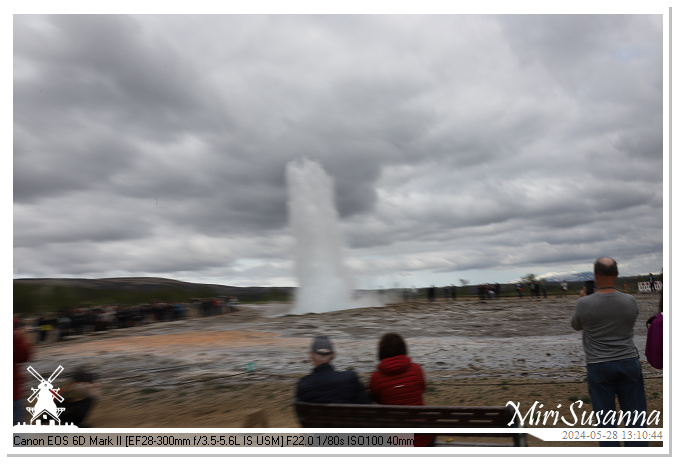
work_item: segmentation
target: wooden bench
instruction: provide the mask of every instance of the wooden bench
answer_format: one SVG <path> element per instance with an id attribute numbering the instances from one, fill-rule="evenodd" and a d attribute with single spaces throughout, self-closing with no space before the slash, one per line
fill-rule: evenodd
<path id="1" fill-rule="evenodd" d="M 487 442 L 469 443 L 437 441 L 436 446 L 527 446 L 526 434 L 511 430 L 520 428 L 516 420 L 513 426 L 508 426 L 515 412 L 508 407 L 497 406 L 405 406 L 370 404 L 324 404 L 296 402 L 295 406 L 298 419 L 303 428 L 406 428 L 410 429 L 435 428 L 449 429 L 462 428 L 508 428 L 508 433 L 456 433 L 449 430 L 435 434 L 439 437 L 444 436 L 505 437 L 512 438 L 512 442 L 500 443 Z"/>

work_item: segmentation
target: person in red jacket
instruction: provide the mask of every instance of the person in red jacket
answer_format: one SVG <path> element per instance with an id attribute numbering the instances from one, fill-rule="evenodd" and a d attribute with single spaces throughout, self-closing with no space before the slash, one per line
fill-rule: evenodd
<path id="1" fill-rule="evenodd" d="M 27 397 L 25 393 L 23 377 L 19 364 L 30 361 L 32 354 L 32 346 L 27 337 L 22 323 L 18 318 L 14 318 L 13 325 L 13 425 L 24 421 L 26 412 Z"/>
<path id="2" fill-rule="evenodd" d="M 423 370 L 407 356 L 407 348 L 404 340 L 398 333 L 387 333 L 381 339 L 378 346 L 378 356 L 380 360 L 376 371 L 372 374 L 369 388 L 371 397 L 375 403 L 393 405 L 424 405 L 423 395 L 426 388 L 426 384 Z M 436 436 L 415 434 L 414 446 L 434 446 Z"/>

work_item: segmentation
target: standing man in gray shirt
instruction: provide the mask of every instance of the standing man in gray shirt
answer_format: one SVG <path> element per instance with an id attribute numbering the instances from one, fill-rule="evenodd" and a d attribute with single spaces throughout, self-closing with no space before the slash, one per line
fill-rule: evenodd
<path id="1" fill-rule="evenodd" d="M 617 292 L 615 288 L 615 281 L 618 275 L 617 263 L 611 258 L 602 257 L 596 260 L 594 267 L 594 276 L 597 292 L 586 296 L 586 289 L 582 290 L 570 323 L 574 329 L 583 331 L 582 339 L 587 365 L 587 382 L 593 410 L 598 416 L 600 427 L 613 428 L 617 426 L 619 415 L 615 414 L 616 408 L 616 395 L 622 412 L 629 412 L 631 419 L 627 427 L 644 427 L 640 420 L 632 424 L 635 415 L 642 416 L 645 422 L 647 407 L 645 389 L 638 352 L 633 340 L 634 326 L 639 312 L 635 298 L 629 294 Z M 631 442 L 625 442 L 625 446 L 648 446 L 648 442 Z M 599 446 L 620 446 L 619 442 L 602 441 Z M 616 420 L 610 422 L 611 415 Z"/>

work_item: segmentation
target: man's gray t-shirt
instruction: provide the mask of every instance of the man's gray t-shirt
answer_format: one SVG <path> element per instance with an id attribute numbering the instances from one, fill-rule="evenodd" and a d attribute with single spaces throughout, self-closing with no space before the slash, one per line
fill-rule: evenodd
<path id="1" fill-rule="evenodd" d="M 634 297 L 628 294 L 617 292 L 611 293 L 597 293 L 578 299 L 571 321 L 572 327 L 576 330 L 583 330 L 583 342 L 586 361 L 589 364 L 638 357 L 638 352 L 633 341 L 634 327 L 638 313 L 638 307 Z"/>

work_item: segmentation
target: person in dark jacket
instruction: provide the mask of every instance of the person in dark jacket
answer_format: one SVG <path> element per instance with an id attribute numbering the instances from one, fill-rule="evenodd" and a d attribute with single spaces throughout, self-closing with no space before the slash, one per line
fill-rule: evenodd
<path id="1" fill-rule="evenodd" d="M 376 371 L 372 373 L 369 390 L 371 398 L 379 404 L 398 405 L 424 405 L 423 395 L 426 388 L 426 383 L 423 371 L 419 365 L 411 361 L 407 354 L 407 349 L 405 341 L 398 333 L 387 333 L 381 339 L 378 346 L 378 356 L 380 361 Z M 429 435 L 415 434 L 414 446 L 434 446 L 435 436 Z"/>
<path id="2" fill-rule="evenodd" d="M 98 398 L 98 389 L 95 382 L 96 376 L 82 367 L 76 369 L 70 380 L 65 385 L 61 387 L 60 393 L 64 399 L 61 405 L 65 410 L 60 417 L 62 423 L 72 423 L 78 427 L 88 427 L 84 422 L 85 418 Z"/>
<path id="3" fill-rule="evenodd" d="M 296 401 L 319 403 L 370 403 L 365 388 L 354 371 L 336 371 L 330 363 L 335 357 L 336 352 L 330 339 L 326 336 L 317 336 L 312 343 L 309 355 L 314 367 L 311 373 L 298 381 L 296 392 Z"/>

